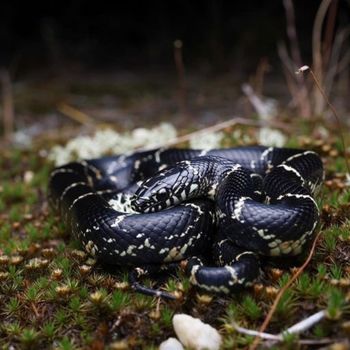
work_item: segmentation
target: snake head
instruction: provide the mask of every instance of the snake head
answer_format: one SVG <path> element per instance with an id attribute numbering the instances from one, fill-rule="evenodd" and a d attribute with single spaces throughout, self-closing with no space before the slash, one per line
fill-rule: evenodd
<path id="1" fill-rule="evenodd" d="M 132 205 L 134 209 L 140 212 L 156 212 L 177 204 L 181 201 L 180 200 L 177 195 L 179 187 L 184 182 L 184 178 L 178 168 L 172 167 L 158 173 L 153 177 L 148 179 L 141 183 L 134 196 Z"/>

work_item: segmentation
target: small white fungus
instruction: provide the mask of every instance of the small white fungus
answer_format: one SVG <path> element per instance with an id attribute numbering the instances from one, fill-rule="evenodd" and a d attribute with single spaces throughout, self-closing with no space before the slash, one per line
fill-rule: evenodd
<path id="1" fill-rule="evenodd" d="M 189 141 L 190 147 L 190 148 L 206 150 L 210 149 L 219 148 L 220 148 L 221 142 L 224 136 L 224 132 L 216 132 L 214 133 L 204 133 L 193 138 Z"/>
<path id="2" fill-rule="evenodd" d="M 159 350 L 182 350 L 184 349 L 181 343 L 175 338 L 173 338 L 171 337 L 161 343 L 159 347 Z"/>
<path id="3" fill-rule="evenodd" d="M 267 146 L 283 147 L 287 140 L 285 135 L 283 133 L 276 129 L 272 129 L 267 127 L 264 127 L 259 130 L 257 137 L 258 141 L 258 143 L 263 144 Z"/>
<path id="4" fill-rule="evenodd" d="M 184 346 L 196 350 L 218 350 L 220 347 L 222 341 L 221 336 L 217 330 L 211 326 L 202 322 L 201 320 L 185 314 L 176 314 L 173 318 L 173 326 L 176 334 L 179 339 Z"/>
<path id="5" fill-rule="evenodd" d="M 345 184 L 347 187 L 350 187 L 350 173 L 346 173 Z"/>
<path id="6" fill-rule="evenodd" d="M 175 138 L 177 134 L 175 127 L 169 123 L 162 123 L 150 129 L 142 128 L 135 129 L 131 132 L 119 133 L 111 129 L 107 129 L 97 130 L 93 136 L 79 136 L 71 140 L 64 146 L 54 146 L 50 151 L 48 157 L 55 162 L 56 166 L 62 165 L 71 161 L 79 159 L 87 159 L 100 157 L 107 154 L 122 154 L 140 147 L 151 148 L 155 148 L 167 143 L 170 140 Z"/>

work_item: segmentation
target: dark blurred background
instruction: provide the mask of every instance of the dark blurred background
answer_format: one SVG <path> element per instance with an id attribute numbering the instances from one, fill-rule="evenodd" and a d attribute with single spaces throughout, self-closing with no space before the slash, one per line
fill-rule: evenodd
<path id="1" fill-rule="evenodd" d="M 173 41 L 180 38 L 184 44 L 184 54 L 186 66 L 223 71 L 234 68 L 253 70 L 260 59 L 266 56 L 273 62 L 278 60 L 277 56 L 276 43 L 286 38 L 285 16 L 282 0 L 264 0 L 229 1 L 217 0 L 195 1 L 182 0 L 172 1 L 115 1 L 91 2 L 82 0 L 38 2 L 37 1 L 1 1 L 0 10 L 0 62 L 2 66 L 16 65 L 18 72 L 25 72 L 32 69 L 53 65 L 63 65 L 74 61 L 86 67 L 103 68 L 111 66 L 132 69 L 136 68 L 149 69 L 173 66 Z M 306 63 L 310 58 L 312 25 L 320 0 L 294 0 L 297 28 Z M 342 0 L 339 4 L 338 22 L 349 23 L 349 2 Z"/>
<path id="2" fill-rule="evenodd" d="M 289 64 L 289 79 L 295 79 L 295 66 L 291 60 L 291 42 L 287 32 L 285 3 L 294 4 L 297 39 L 301 54 L 300 64 L 312 64 L 312 33 L 314 21 L 322 0 L 257 0 L 235 1 L 214 0 L 192 1 L 185 0 L 169 1 L 86 1 L 82 0 L 62 1 L 0 1 L 0 67 L 4 106 L 0 111 L 9 121 L 7 130 L 20 129 L 37 122 L 38 129 L 57 128 L 81 117 L 80 112 L 102 123 L 111 123 L 121 128 L 149 125 L 163 120 L 187 127 L 190 120 L 195 127 L 214 123 L 236 113 L 247 116 L 254 112 L 242 95 L 242 83 L 250 82 L 257 93 L 274 98 L 282 108 L 296 108 L 298 114 L 303 114 L 303 107 L 296 103 L 300 81 L 294 81 L 295 88 L 291 95 L 290 83 L 286 83 L 286 63 Z M 350 24 L 350 0 L 333 0 L 324 21 L 322 37 L 323 53 L 327 51 L 339 31 Z M 339 105 L 348 108 L 350 100 L 343 98 L 350 90 L 350 75 L 348 67 L 350 52 L 346 33 L 340 50 L 347 61 L 343 64 L 341 73 L 331 81 L 339 82 L 339 77 L 348 77 L 338 84 L 343 96 L 330 84 L 329 93 L 338 98 Z M 290 58 L 280 59 L 277 47 L 284 42 Z M 174 40 L 182 40 L 182 50 L 174 50 Z M 306 114 L 313 113 L 314 108 L 312 100 Z M 339 57 L 335 64 L 341 66 Z M 309 80 L 307 89 L 313 87 Z"/>

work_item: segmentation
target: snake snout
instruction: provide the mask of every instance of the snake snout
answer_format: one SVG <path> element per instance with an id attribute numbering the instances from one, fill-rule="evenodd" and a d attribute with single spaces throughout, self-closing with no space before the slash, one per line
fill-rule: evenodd
<path id="1" fill-rule="evenodd" d="M 157 177 L 148 179 L 143 182 L 135 193 L 133 204 L 135 208 L 139 211 L 144 212 L 154 212 L 162 210 L 176 204 L 174 201 L 173 188 L 173 182 L 164 180 L 163 175 L 159 174 Z"/>
<path id="2" fill-rule="evenodd" d="M 151 198 L 144 196 L 134 196 L 132 203 L 132 208 L 137 211 L 139 212 L 143 212 L 143 213 L 155 211 L 154 208 L 156 204 L 151 199 Z"/>
<path id="3" fill-rule="evenodd" d="M 146 190 L 136 194 L 134 198 L 133 205 L 138 211 L 145 212 L 154 212 L 162 210 L 173 205 L 174 203 L 169 189 L 165 187 L 161 187 L 157 189 L 154 188 Z"/>

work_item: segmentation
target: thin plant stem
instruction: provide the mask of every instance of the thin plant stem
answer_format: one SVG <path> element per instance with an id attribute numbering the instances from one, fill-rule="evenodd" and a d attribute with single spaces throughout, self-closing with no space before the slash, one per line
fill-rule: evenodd
<path id="1" fill-rule="evenodd" d="M 347 168 L 347 171 L 350 175 L 350 168 L 349 163 L 347 159 L 346 150 L 347 149 L 345 139 L 342 131 L 342 127 L 339 116 L 338 115 L 334 106 L 330 102 L 328 97 L 322 87 L 316 76 L 313 71 L 309 68 L 310 73 L 316 85 L 332 112 L 335 118 L 338 128 L 339 136 L 342 144 L 342 148 L 344 160 Z"/>
<path id="2" fill-rule="evenodd" d="M 263 333 L 266 329 L 269 324 L 276 309 L 280 300 L 286 291 L 300 275 L 305 269 L 309 263 L 310 262 L 315 250 L 315 248 L 322 231 L 320 231 L 316 236 L 313 243 L 309 254 L 307 258 L 303 264 L 296 272 L 286 284 L 283 288 L 281 288 L 279 292 L 276 297 L 276 298 L 265 319 L 259 330 L 259 333 Z M 259 344 L 261 339 L 259 336 L 256 336 L 252 345 L 249 349 L 251 350 L 255 350 Z"/>

